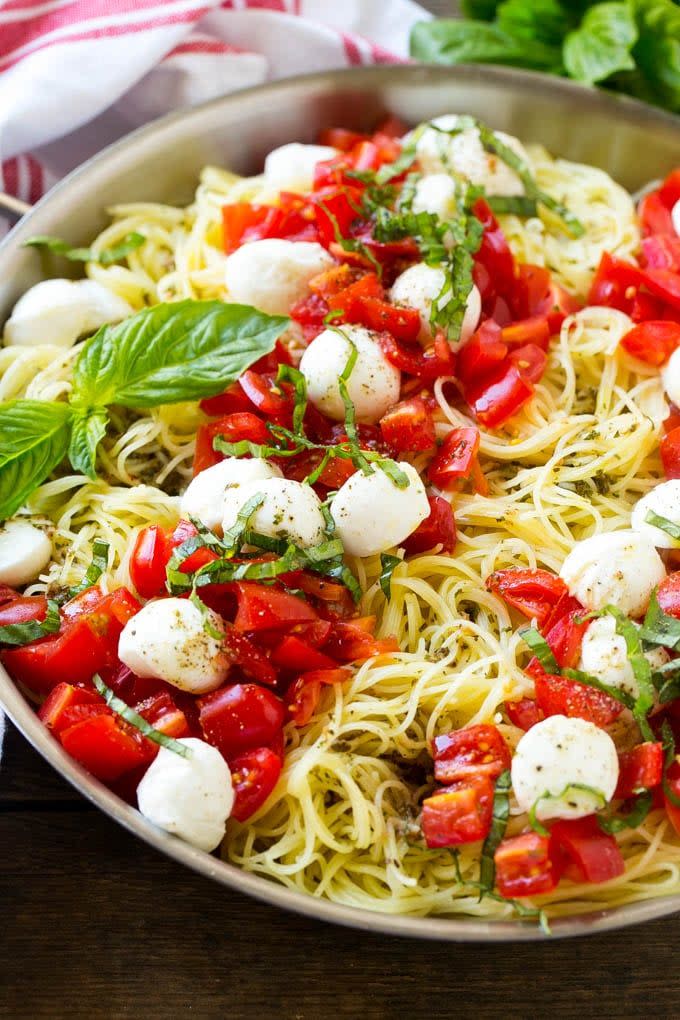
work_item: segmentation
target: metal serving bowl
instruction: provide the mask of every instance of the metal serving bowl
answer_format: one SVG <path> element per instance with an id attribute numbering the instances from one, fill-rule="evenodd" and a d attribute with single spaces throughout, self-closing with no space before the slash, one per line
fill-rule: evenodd
<path id="1" fill-rule="evenodd" d="M 455 68 L 398 66 L 317 73 L 247 90 L 163 118 L 104 150 L 61 182 L 14 229 L 0 246 L 0 322 L 4 321 L 18 297 L 45 274 L 45 264 L 35 252 L 21 247 L 31 234 L 56 234 L 75 244 L 87 243 L 106 224 L 105 207 L 115 203 L 145 200 L 178 203 L 189 202 L 201 167 L 211 162 L 246 174 L 258 171 L 268 150 L 290 140 L 313 141 L 320 128 L 330 125 L 369 130 L 388 111 L 413 124 L 446 112 L 469 112 L 528 141 L 540 142 L 557 155 L 602 167 L 631 191 L 680 164 L 680 120 L 638 103 L 532 73 L 482 66 Z M 536 925 L 517 922 L 497 922 L 463 918 L 395 916 L 357 909 L 298 893 L 229 865 L 159 830 L 76 764 L 50 735 L 5 671 L 0 668 L 0 705 L 39 753 L 82 794 L 146 843 L 209 878 L 257 898 L 309 916 L 359 928 L 424 938 L 469 941 L 531 940 L 545 937 Z M 604 931 L 667 915 L 680 909 L 680 895 L 557 920 L 553 925 L 553 936 L 570 936 Z"/>

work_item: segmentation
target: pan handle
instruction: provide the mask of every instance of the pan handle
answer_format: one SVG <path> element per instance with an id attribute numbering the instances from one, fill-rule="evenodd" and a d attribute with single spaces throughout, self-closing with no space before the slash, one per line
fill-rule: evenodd
<path id="1" fill-rule="evenodd" d="M 4 215 L 13 220 L 18 220 L 32 209 L 31 205 L 15 197 L 5 193 L 0 192 L 0 214 Z"/>

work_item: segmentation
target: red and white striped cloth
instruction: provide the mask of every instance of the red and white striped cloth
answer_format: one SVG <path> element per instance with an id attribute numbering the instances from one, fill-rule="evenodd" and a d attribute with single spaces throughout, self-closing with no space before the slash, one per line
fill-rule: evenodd
<path id="1" fill-rule="evenodd" d="M 171 110 L 267 80 L 325 68 L 403 61 L 407 58 L 409 32 L 414 23 L 430 16 L 410 0 L 140 0 L 0 0 L 0 189 L 33 204 L 59 177 L 112 141 L 145 122 Z"/>

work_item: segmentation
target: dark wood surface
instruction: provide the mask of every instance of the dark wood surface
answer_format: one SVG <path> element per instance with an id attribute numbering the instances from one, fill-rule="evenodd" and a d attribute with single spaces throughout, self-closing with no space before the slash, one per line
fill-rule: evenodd
<path id="1" fill-rule="evenodd" d="M 44 764 L 36 753 L 10 727 L 0 777 L 0 1018 L 230 1018 L 234 1020 L 402 1020 L 439 1018 L 632 1017 L 648 1015 L 671 1018 L 680 1015 L 680 969 L 677 962 L 680 917 L 605 936 L 539 945 L 474 946 L 419 942 L 364 934 L 316 923 L 281 912 L 222 889 L 166 860 L 93 809 Z M 430 0 L 429 9 L 446 14 L 454 7 L 445 0 Z"/>

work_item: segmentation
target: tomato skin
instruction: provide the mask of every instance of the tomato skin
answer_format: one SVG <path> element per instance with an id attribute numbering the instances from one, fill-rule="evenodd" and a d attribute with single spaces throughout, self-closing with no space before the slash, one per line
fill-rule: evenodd
<path id="1" fill-rule="evenodd" d="M 579 662 L 583 637 L 591 622 L 582 618 L 587 614 L 579 602 L 571 596 L 567 595 L 559 601 L 545 624 L 545 638 L 560 668 L 576 668 Z"/>
<path id="2" fill-rule="evenodd" d="M 444 489 L 452 487 L 462 479 L 470 476 L 477 458 L 480 442 L 480 435 L 479 430 L 473 427 L 451 428 L 428 468 L 428 478 L 436 486 Z"/>
<path id="3" fill-rule="evenodd" d="M 170 557 L 167 536 L 164 530 L 157 525 L 151 525 L 139 531 L 136 537 L 129 563 L 130 578 L 137 593 L 143 598 L 148 599 L 164 593 L 166 580 L 166 566 Z"/>
<path id="4" fill-rule="evenodd" d="M 336 619 L 330 636 L 325 645 L 325 651 L 336 660 L 343 663 L 362 662 L 371 657 L 398 651 L 399 647 L 396 638 L 391 637 L 380 639 L 373 636 L 376 621 L 375 616 L 342 621 Z"/>
<path id="5" fill-rule="evenodd" d="M 668 269 L 676 272 L 680 271 L 680 237 L 672 235 L 656 235 L 645 237 L 642 242 L 642 257 L 646 268 L 657 268 Z"/>
<path id="6" fill-rule="evenodd" d="M 432 448 L 436 441 L 434 421 L 430 409 L 421 397 L 413 397 L 396 405 L 387 412 L 380 421 L 380 426 L 384 440 L 398 452 L 407 451 L 417 452 Z"/>
<path id="7" fill-rule="evenodd" d="M 680 619 L 680 571 L 676 571 L 666 576 L 657 589 L 657 597 L 660 608 L 667 614 Z"/>
<path id="8" fill-rule="evenodd" d="M 348 185 L 341 187 L 325 187 L 317 190 L 313 197 L 315 220 L 320 242 L 327 249 L 336 239 L 336 228 L 342 238 L 348 237 L 352 226 L 361 216 L 361 189 Z"/>
<path id="9" fill-rule="evenodd" d="M 100 712 L 105 711 L 105 705 L 101 697 L 93 691 L 63 682 L 56 685 L 46 698 L 38 711 L 38 716 L 45 726 L 57 736 L 70 725 L 73 715 L 68 712 L 77 706 L 90 705 L 97 705 Z"/>
<path id="10" fill-rule="evenodd" d="M 267 799 L 275 787 L 281 772 L 282 765 L 280 757 L 270 747 L 261 747 L 246 752 L 229 761 L 234 793 L 234 804 L 230 815 L 242 823 L 252 816 Z"/>
<path id="11" fill-rule="evenodd" d="M 494 784 L 488 777 L 471 775 L 465 779 L 437 791 L 423 802 L 421 824 L 426 843 L 429 848 L 451 847 L 479 841 L 487 836 L 491 826 L 493 806 Z"/>
<path id="12" fill-rule="evenodd" d="M 651 365 L 660 366 L 664 364 L 680 344 L 680 324 L 664 320 L 639 323 L 622 338 L 621 345 L 629 354 Z"/>
<path id="13" fill-rule="evenodd" d="M 567 873 L 571 879 L 592 883 L 602 883 L 624 874 L 625 868 L 623 857 L 614 837 L 602 831 L 594 814 L 579 819 L 559 820 L 553 823 L 550 832 L 551 847 L 564 854 L 568 862 Z"/>
<path id="14" fill-rule="evenodd" d="M 502 735 L 494 725 L 478 724 L 435 737 L 433 742 L 434 776 L 437 781 L 445 785 L 476 775 L 482 775 L 494 780 L 504 771 L 510 767 L 511 759 L 510 751 Z"/>
<path id="15" fill-rule="evenodd" d="M 547 674 L 538 666 L 532 673 L 535 685 L 536 703 L 545 716 L 558 715 L 581 718 L 603 728 L 609 725 L 622 711 L 624 706 L 605 693 L 565 677 Z"/>
<path id="16" fill-rule="evenodd" d="M 280 669 L 289 671 L 304 672 L 314 670 L 334 668 L 336 665 L 335 661 L 301 638 L 293 634 L 288 634 L 272 652 L 272 660 Z"/>
<path id="17" fill-rule="evenodd" d="M 175 703 L 172 697 L 164 690 L 136 704 L 133 708 L 158 731 L 177 740 L 191 735 L 191 729 L 185 714 Z"/>
<path id="18" fill-rule="evenodd" d="M 387 331 L 378 335 L 377 339 L 388 361 L 405 373 L 413 376 L 424 382 L 431 382 L 443 376 L 454 376 L 456 369 L 456 357 L 445 337 L 441 333 L 436 336 L 432 350 L 424 352 L 420 346 L 401 344 Z"/>
<path id="19" fill-rule="evenodd" d="M 542 714 L 535 700 L 530 698 L 523 698 L 516 701 L 506 701 L 504 704 L 505 711 L 511 723 L 526 732 L 534 725 L 542 719 Z"/>
<path id="20" fill-rule="evenodd" d="M 242 672 L 248 677 L 256 682 L 270 686 L 275 685 L 278 679 L 277 672 L 267 656 L 243 633 L 238 630 L 232 624 L 226 623 L 225 649 L 231 661 L 239 666 Z"/>
<path id="21" fill-rule="evenodd" d="M 662 438 L 660 442 L 660 453 L 665 475 L 669 479 L 675 479 L 680 478 L 680 427 L 676 427 L 668 432 Z"/>
<path id="22" fill-rule="evenodd" d="M 234 585 L 237 595 L 238 607 L 234 625 L 237 630 L 250 632 L 264 630 L 275 630 L 295 624 L 299 624 L 316 621 L 318 617 L 314 609 L 303 600 L 282 590 L 252 582 L 238 582 Z"/>
<path id="23" fill-rule="evenodd" d="M 547 364 L 547 357 L 544 349 L 534 343 L 529 343 L 510 351 L 509 359 L 517 368 L 522 378 L 532 385 L 539 382 L 543 375 Z"/>
<path id="24" fill-rule="evenodd" d="M 529 619 L 536 618 L 538 626 L 542 628 L 561 599 L 569 594 L 565 582 L 559 577 L 544 570 L 518 569 L 508 569 L 495 572 L 488 577 L 486 584 L 487 588 L 501 596 L 506 602 Z"/>
<path id="25" fill-rule="evenodd" d="M 638 267 L 622 259 L 617 258 L 605 252 L 602 256 L 588 296 L 588 304 L 613 307 L 625 312 L 629 312 L 633 301 L 633 296 L 643 281 L 643 274 Z"/>
<path id="26" fill-rule="evenodd" d="M 499 326 L 492 320 L 487 320 L 479 328 L 459 352 L 457 368 L 457 376 L 463 384 L 473 384 L 493 373 L 506 359 L 508 352 L 508 347 L 502 338 L 502 332 Z"/>
<path id="27" fill-rule="evenodd" d="M 233 684 L 221 688 L 199 699 L 199 720 L 206 740 L 218 748 L 227 760 L 249 750 L 269 744 L 283 726 L 285 715 L 282 701 L 268 690 L 252 684 Z"/>
<path id="28" fill-rule="evenodd" d="M 540 315 L 547 319 L 548 331 L 551 336 L 558 332 L 565 318 L 582 308 L 580 302 L 552 280 L 550 272 L 543 267 L 527 264 L 523 264 L 518 266 L 518 277 L 513 297 L 513 308 L 516 319 L 525 320 Z"/>
<path id="29" fill-rule="evenodd" d="M 248 398 L 259 413 L 269 417 L 276 417 L 285 416 L 291 411 L 291 401 L 289 395 L 278 387 L 272 374 L 262 374 L 249 369 L 242 373 L 239 379 L 239 384 Z"/>
<path id="30" fill-rule="evenodd" d="M 413 555 L 427 551 L 440 544 L 445 552 L 453 552 L 456 546 L 457 536 L 454 514 L 450 502 L 443 497 L 431 495 L 427 496 L 430 507 L 430 514 L 404 542 L 405 551 L 407 555 Z"/>
<path id="31" fill-rule="evenodd" d="M 533 385 L 523 377 L 514 363 L 510 361 L 501 365 L 497 372 L 488 378 L 465 388 L 465 399 L 478 420 L 488 428 L 494 428 L 504 423 L 518 411 L 533 395 Z"/>
<path id="32" fill-rule="evenodd" d="M 646 742 L 619 754 L 619 778 L 614 797 L 625 799 L 643 791 L 656 787 L 661 783 L 663 771 L 663 748 L 661 742 Z"/>
<path id="33" fill-rule="evenodd" d="M 500 895 L 511 899 L 548 893 L 557 886 L 560 876 L 560 867 L 555 855 L 551 853 L 551 839 L 535 832 L 528 832 L 517 836 L 505 839 L 499 845 L 494 856 L 496 872 L 496 885 Z"/>
<path id="34" fill-rule="evenodd" d="M 378 332 L 387 331 L 399 341 L 408 342 L 416 342 L 421 326 L 419 310 L 407 307 L 397 307 L 377 297 L 368 296 L 360 299 L 357 303 L 356 316 L 355 321 L 369 329 Z"/>
<path id="35" fill-rule="evenodd" d="M 44 621 L 47 611 L 47 598 L 41 595 L 27 596 L 15 594 L 15 597 L 0 603 L 0 626 L 4 626 L 32 621 Z"/>
<path id="36" fill-rule="evenodd" d="M 104 712 L 69 727 L 61 732 L 60 740 L 64 749 L 98 779 L 109 782 L 117 779 L 125 773 L 150 762 L 157 752 L 152 743 L 148 741 L 137 731 L 127 726 L 111 714 Z"/>
<path id="37" fill-rule="evenodd" d="M 504 296 L 512 294 L 516 279 L 515 262 L 505 237 L 487 202 L 482 198 L 478 198 L 473 205 L 473 213 L 482 224 L 485 229 L 480 247 L 475 256 L 475 261 L 481 263 L 489 273 L 494 281 L 498 293 Z"/>
<path id="38" fill-rule="evenodd" d="M 305 726 L 313 716 L 319 701 L 321 692 L 321 683 L 317 680 L 310 679 L 303 675 L 296 678 L 287 690 L 283 700 L 286 707 L 287 718 L 292 720 L 295 726 L 299 728 Z"/>

